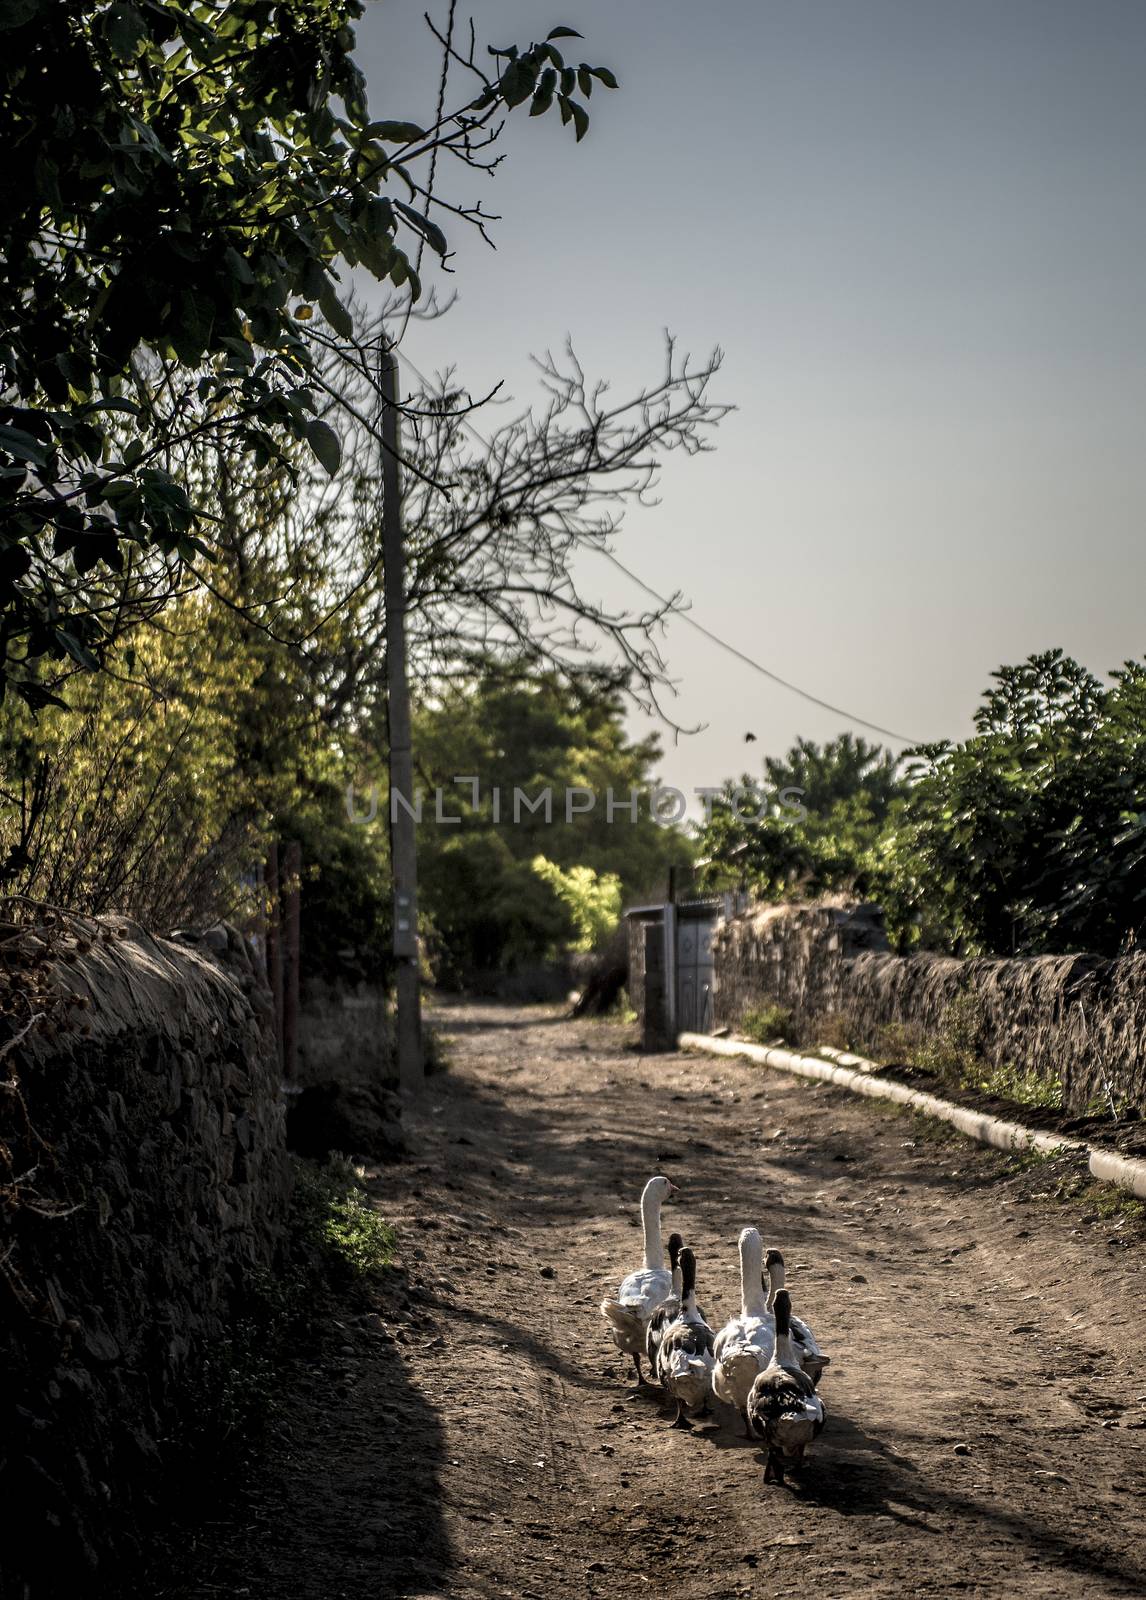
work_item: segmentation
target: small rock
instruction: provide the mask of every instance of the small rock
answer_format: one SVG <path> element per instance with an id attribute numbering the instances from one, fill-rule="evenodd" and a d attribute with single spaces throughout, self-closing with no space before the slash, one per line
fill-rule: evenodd
<path id="1" fill-rule="evenodd" d="M 556 1272 L 553 1266 L 549 1265 L 545 1265 L 540 1268 L 540 1276 L 551 1280 L 556 1278 Z"/>
<path id="2" fill-rule="evenodd" d="M 958 1456 L 968 1456 L 972 1453 L 971 1446 L 965 1443 L 958 1443 L 953 1448 L 953 1453 Z"/>

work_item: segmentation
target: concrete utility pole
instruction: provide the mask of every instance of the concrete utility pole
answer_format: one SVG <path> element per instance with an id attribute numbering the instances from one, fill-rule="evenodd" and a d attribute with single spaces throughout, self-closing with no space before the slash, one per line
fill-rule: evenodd
<path id="1" fill-rule="evenodd" d="M 406 656 L 405 560 L 400 510 L 399 444 L 399 414 L 397 408 L 397 361 L 391 348 L 383 346 L 379 365 L 382 412 L 383 543 L 389 750 L 390 846 L 393 887 L 393 949 L 396 962 L 396 1017 L 399 1082 L 402 1088 L 418 1089 L 424 1082 L 420 1006 L 417 931 L 417 886 L 411 722 Z"/>

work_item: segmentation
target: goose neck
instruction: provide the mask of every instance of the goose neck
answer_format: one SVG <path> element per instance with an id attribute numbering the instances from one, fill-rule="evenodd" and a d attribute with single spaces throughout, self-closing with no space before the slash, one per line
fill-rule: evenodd
<path id="1" fill-rule="evenodd" d="M 763 1317 L 766 1313 L 767 1304 L 762 1285 L 762 1273 L 763 1251 L 760 1236 L 753 1230 L 748 1230 L 740 1239 L 740 1251 L 742 1311 L 745 1316 Z"/>
<path id="2" fill-rule="evenodd" d="M 655 1190 L 647 1187 L 642 1196 L 641 1208 L 644 1239 L 644 1266 L 651 1270 L 662 1269 L 664 1265 L 664 1255 L 661 1234 L 661 1198 Z"/>

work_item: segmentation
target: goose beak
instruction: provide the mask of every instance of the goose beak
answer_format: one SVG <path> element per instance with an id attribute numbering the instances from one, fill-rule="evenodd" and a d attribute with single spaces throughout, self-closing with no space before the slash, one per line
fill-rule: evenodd
<path id="1" fill-rule="evenodd" d="M 669 1198 L 675 1195 L 679 1192 L 679 1187 L 670 1180 L 666 1180 L 669 1185 Z"/>

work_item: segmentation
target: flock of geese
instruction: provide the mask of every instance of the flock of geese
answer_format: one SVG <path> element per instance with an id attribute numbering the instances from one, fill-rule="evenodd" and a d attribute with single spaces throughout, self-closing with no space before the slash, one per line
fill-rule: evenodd
<path id="1" fill-rule="evenodd" d="M 743 1418 L 747 1436 L 762 1440 L 768 1453 L 763 1481 L 783 1483 L 786 1468 L 800 1466 L 811 1443 L 824 1426 L 825 1408 L 815 1389 L 828 1360 L 805 1323 L 792 1316 L 790 1295 L 784 1284 L 784 1261 L 779 1249 L 765 1252 L 759 1231 L 748 1226 L 738 1236 L 742 1311 L 715 1334 L 696 1300 L 696 1258 L 677 1232 L 669 1236 L 670 1267 L 665 1266 L 661 1235 L 661 1206 L 676 1188 L 665 1176 L 655 1176 L 645 1185 L 641 1201 L 644 1265 L 624 1278 L 615 1298 L 603 1301 L 600 1308 L 615 1346 L 633 1358 L 638 1385 L 642 1385 L 641 1355 L 677 1408 L 673 1427 L 689 1428 L 689 1414 L 707 1415 L 711 1395 L 735 1407 Z"/>

